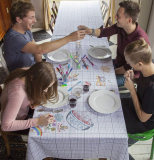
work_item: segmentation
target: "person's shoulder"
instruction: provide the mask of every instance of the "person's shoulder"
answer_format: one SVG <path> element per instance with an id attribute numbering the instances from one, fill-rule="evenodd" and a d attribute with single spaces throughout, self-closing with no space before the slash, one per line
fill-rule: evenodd
<path id="1" fill-rule="evenodd" d="M 17 78 L 15 78 L 15 79 L 10 82 L 9 81 L 8 88 L 8 93 L 16 92 L 17 93 L 21 94 L 25 94 L 25 88 L 24 90 L 25 85 L 23 81 L 21 79 Z"/>
<path id="2" fill-rule="evenodd" d="M 18 39 L 22 37 L 22 34 L 16 31 L 11 28 L 10 28 L 6 34 L 4 38 L 4 43 L 6 39 L 6 41 L 10 40 L 13 40 Z"/>
<path id="3" fill-rule="evenodd" d="M 29 30 L 25 31 L 31 36 L 32 34 L 33 33 Z"/>
<path id="4" fill-rule="evenodd" d="M 136 34 L 136 38 L 137 40 L 141 38 L 144 38 L 147 43 L 150 44 L 148 36 L 144 30 L 137 24 Z"/>

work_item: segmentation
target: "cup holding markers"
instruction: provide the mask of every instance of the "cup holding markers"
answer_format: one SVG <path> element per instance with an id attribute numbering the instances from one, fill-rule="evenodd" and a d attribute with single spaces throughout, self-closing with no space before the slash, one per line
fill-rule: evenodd
<path id="1" fill-rule="evenodd" d="M 89 91 L 91 84 L 89 81 L 84 81 L 82 82 L 83 90 L 84 94 L 85 92 L 89 92 Z"/>
<path id="2" fill-rule="evenodd" d="M 63 74 L 62 77 L 63 82 L 66 83 L 68 82 L 68 75 L 67 74 Z"/>
<path id="3" fill-rule="evenodd" d="M 68 99 L 70 107 L 72 108 L 76 107 L 77 99 L 78 98 L 74 95 L 70 95 Z"/>

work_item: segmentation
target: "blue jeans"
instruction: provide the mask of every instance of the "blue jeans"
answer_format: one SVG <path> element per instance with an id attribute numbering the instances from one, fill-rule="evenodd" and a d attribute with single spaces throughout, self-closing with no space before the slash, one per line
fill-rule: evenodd
<path id="1" fill-rule="evenodd" d="M 124 86 L 125 80 L 124 75 L 122 74 L 116 74 L 116 76 L 118 87 L 123 86 Z M 114 64 L 114 69 L 119 68 L 117 64 L 115 66 Z M 114 60 L 115 59 L 111 60 L 114 61 Z"/>

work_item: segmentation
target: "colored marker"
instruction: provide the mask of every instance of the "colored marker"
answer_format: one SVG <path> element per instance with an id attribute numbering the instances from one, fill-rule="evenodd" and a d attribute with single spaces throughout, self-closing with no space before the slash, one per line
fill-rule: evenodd
<path id="1" fill-rule="evenodd" d="M 58 67 L 56 67 L 56 69 L 62 76 L 62 71 L 61 73 Z"/>
<path id="2" fill-rule="evenodd" d="M 83 58 L 82 61 L 84 65 L 88 70 L 89 68 L 85 62 L 85 60 Z"/>
<path id="3" fill-rule="evenodd" d="M 80 83 L 82 82 L 80 81 L 77 83 L 68 90 L 69 91 L 71 91 L 74 87 Z"/>
<path id="4" fill-rule="evenodd" d="M 73 69 L 72 67 L 71 69 L 67 75 L 68 77 L 70 73 Z"/>

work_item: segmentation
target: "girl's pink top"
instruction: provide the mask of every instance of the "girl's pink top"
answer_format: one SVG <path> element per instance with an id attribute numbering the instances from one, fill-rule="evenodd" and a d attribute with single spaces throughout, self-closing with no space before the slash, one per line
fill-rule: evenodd
<path id="1" fill-rule="evenodd" d="M 21 79 L 17 78 L 13 80 L 8 84 L 6 85 L 2 93 L 1 98 L 1 112 L 2 116 L 1 121 L 1 129 L 4 131 L 14 131 L 27 129 L 31 127 L 36 127 L 37 125 L 37 123 L 36 118 L 25 120 L 24 120 L 27 116 L 29 110 L 29 106 L 30 102 L 25 91 L 25 84 Z"/>

